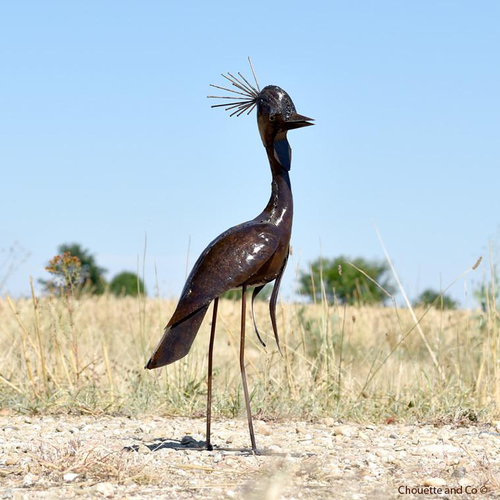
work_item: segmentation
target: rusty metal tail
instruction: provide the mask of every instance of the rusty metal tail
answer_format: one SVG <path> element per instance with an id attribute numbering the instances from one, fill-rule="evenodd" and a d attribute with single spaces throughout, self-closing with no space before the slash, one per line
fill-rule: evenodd
<path id="1" fill-rule="evenodd" d="M 163 336 L 152 356 L 145 367 L 147 369 L 152 369 L 161 367 L 172 363 L 182 358 L 187 355 L 197 334 L 203 319 L 208 309 L 209 305 L 202 307 L 190 315 L 171 326 L 167 326 Z"/>

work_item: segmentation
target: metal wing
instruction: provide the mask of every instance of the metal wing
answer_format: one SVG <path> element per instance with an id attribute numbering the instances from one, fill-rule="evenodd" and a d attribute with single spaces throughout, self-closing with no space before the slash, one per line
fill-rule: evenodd
<path id="1" fill-rule="evenodd" d="M 177 308 L 168 325 L 174 324 L 195 311 L 204 305 L 208 305 L 212 300 L 227 291 L 240 286 L 261 269 L 277 249 L 279 238 L 274 231 L 275 227 L 268 223 L 258 223 L 251 221 L 232 228 L 219 236 L 206 248 L 195 264 L 188 278 L 180 298 Z"/>
<path id="2" fill-rule="evenodd" d="M 169 364 L 183 357 L 188 353 L 210 303 L 215 298 L 227 291 L 240 286 L 260 270 L 263 265 L 270 259 L 278 247 L 279 235 L 275 234 L 275 226 L 268 223 L 250 221 L 234 227 L 219 236 L 205 249 L 194 266 L 186 282 L 176 309 L 166 327 L 163 337 L 145 368 L 154 368 Z"/>

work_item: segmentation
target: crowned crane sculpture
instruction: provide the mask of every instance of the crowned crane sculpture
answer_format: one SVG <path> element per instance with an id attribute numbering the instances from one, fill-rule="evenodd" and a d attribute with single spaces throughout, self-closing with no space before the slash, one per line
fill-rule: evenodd
<path id="1" fill-rule="evenodd" d="M 274 286 L 270 301 L 270 314 L 272 326 L 277 345 L 280 350 L 276 318 L 276 305 L 280 283 L 288 260 L 293 214 L 293 200 L 289 173 L 291 165 L 292 152 L 286 136 L 289 131 L 311 125 L 313 120 L 297 113 L 291 98 L 282 88 L 272 85 L 260 89 L 252 64 L 249 60 L 256 86 L 254 86 L 239 72 L 239 78 L 230 73 L 221 75 L 231 83 L 230 88 L 214 85 L 210 86 L 229 92 L 231 96 L 207 96 L 227 100 L 225 104 L 216 104 L 211 107 L 223 107 L 233 116 L 240 116 L 244 113 L 250 114 L 256 107 L 258 128 L 268 159 L 272 175 L 272 183 L 270 200 L 262 212 L 253 219 L 228 229 L 209 244 L 198 259 L 188 277 L 173 315 L 165 328 L 163 336 L 146 366 L 148 370 L 174 363 L 188 354 L 210 304 L 214 302 L 208 357 L 207 423 L 206 446 L 209 451 L 213 449 L 210 437 L 211 421 L 212 362 L 219 297 L 228 290 L 242 288 L 241 319 L 240 366 L 252 451 L 257 451 L 252 419 L 245 367 L 246 292 L 248 287 L 254 287 L 251 302 L 254 327 L 260 342 L 265 345 L 260 337 L 253 313 L 253 301 L 265 285 L 274 281 Z"/>

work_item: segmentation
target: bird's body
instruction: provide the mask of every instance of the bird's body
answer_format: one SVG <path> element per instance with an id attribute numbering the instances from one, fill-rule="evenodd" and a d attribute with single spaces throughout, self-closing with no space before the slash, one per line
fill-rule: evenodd
<path id="1" fill-rule="evenodd" d="M 252 445 L 252 450 L 256 450 L 244 364 L 245 318 L 245 293 L 248 286 L 255 286 L 252 301 L 265 284 L 276 280 L 270 302 L 270 313 L 274 334 L 279 347 L 275 310 L 279 287 L 288 256 L 293 218 L 293 201 L 289 173 L 291 162 L 291 150 L 286 137 L 287 131 L 313 124 L 310 119 L 297 114 L 289 95 L 279 87 L 269 86 L 258 92 L 245 80 L 248 86 L 236 79 L 231 81 L 239 90 L 243 90 L 253 99 L 242 102 L 230 103 L 228 109 L 237 108 L 237 113 L 257 106 L 257 114 L 260 135 L 267 154 L 272 174 L 272 190 L 270 200 L 262 212 L 253 219 L 228 229 L 211 242 L 197 260 L 187 280 L 175 311 L 165 328 L 164 335 L 146 366 L 147 369 L 157 368 L 174 362 L 187 355 L 210 304 L 214 300 L 214 309 L 209 354 L 207 421 L 207 448 L 211 449 L 210 435 L 212 354 L 214 341 L 218 299 L 225 291 L 242 287 L 242 313 L 240 363 Z M 244 95 L 239 92 L 228 90 L 233 93 Z M 256 332 L 261 339 L 254 321 Z"/>
<path id="2" fill-rule="evenodd" d="M 235 226 L 227 230 L 212 241 L 202 253 L 195 264 L 187 280 L 174 313 L 166 327 L 164 335 L 155 352 L 148 363 L 147 368 L 157 368 L 177 361 L 188 353 L 210 303 L 226 291 L 244 286 L 262 286 L 278 278 L 282 272 L 288 255 L 293 215 L 293 200 L 288 172 L 277 168 L 273 172 L 272 191 L 270 199 L 264 210 L 254 219 Z M 271 158 L 271 164 L 277 161 Z"/>

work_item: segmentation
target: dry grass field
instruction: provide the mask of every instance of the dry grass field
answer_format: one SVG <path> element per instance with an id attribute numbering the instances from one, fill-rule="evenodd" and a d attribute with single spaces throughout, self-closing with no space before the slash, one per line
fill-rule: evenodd
<path id="1" fill-rule="evenodd" d="M 449 422 L 466 419 L 473 421 L 498 418 L 500 412 L 500 323 L 497 311 L 492 306 L 486 311 L 463 311 L 417 310 L 418 328 L 407 310 L 391 308 L 345 307 L 323 303 L 315 305 L 279 304 L 278 323 L 283 345 L 283 357 L 276 350 L 266 303 L 256 302 L 256 317 L 268 347 L 262 348 L 251 328 L 251 317 L 247 322 L 247 369 L 254 413 L 260 418 L 274 419 L 330 417 L 360 422 L 383 422 L 389 418 L 404 422 L 437 420 Z M 181 361 L 161 370 L 147 371 L 142 368 L 161 335 L 163 326 L 175 307 L 175 302 L 145 298 L 121 298 L 106 295 L 97 297 L 45 297 L 38 299 L 0 300 L 0 402 L 2 407 L 25 413 L 35 412 L 99 414 L 103 413 L 199 416 L 205 412 L 207 349 L 211 315 L 209 311 L 190 354 Z M 215 346 L 214 413 L 232 417 L 244 414 L 237 357 L 239 345 L 239 304 L 231 301 L 221 301 Z"/>

